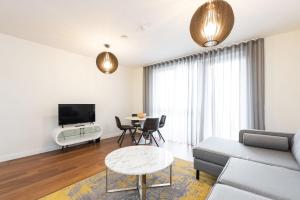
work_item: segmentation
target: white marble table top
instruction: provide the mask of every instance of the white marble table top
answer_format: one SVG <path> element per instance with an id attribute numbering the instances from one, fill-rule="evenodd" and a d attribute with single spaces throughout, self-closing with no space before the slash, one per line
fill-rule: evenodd
<path id="1" fill-rule="evenodd" d="M 137 117 L 138 116 L 135 117 L 129 116 L 124 118 L 128 120 L 140 121 L 144 121 L 148 118 L 161 118 L 158 116 L 159 117 L 155 116 L 147 116 L 143 118 Z"/>
<path id="2" fill-rule="evenodd" d="M 174 159 L 172 154 L 166 150 L 158 147 L 150 146 L 138 145 L 140 146 L 133 146 L 121 148 L 114 151 L 107 155 L 105 159 L 105 163 L 106 167 L 115 172 L 128 175 L 143 175 L 157 172 L 166 168 L 170 166 Z"/>
<path id="3" fill-rule="evenodd" d="M 141 121 L 145 121 L 147 118 L 148 117 L 142 118 L 135 116 L 137 117 L 127 116 L 129 117 L 124 118 L 128 120 Z"/>

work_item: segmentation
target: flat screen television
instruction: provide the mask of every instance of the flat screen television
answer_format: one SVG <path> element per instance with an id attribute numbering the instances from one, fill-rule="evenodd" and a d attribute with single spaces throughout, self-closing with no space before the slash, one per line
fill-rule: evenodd
<path id="1" fill-rule="evenodd" d="M 95 104 L 59 104 L 58 107 L 59 125 L 77 124 L 80 123 L 86 123 L 91 122 L 89 123 L 95 122 Z"/>

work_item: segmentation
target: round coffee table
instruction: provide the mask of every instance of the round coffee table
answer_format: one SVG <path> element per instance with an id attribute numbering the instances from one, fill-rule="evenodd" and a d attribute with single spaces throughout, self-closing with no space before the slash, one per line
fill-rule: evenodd
<path id="1" fill-rule="evenodd" d="M 140 197 L 140 199 L 145 200 L 146 198 L 146 192 L 147 188 L 159 187 L 170 186 L 172 185 L 172 164 L 174 159 L 172 154 L 166 150 L 162 148 L 151 146 L 146 146 L 142 145 L 140 146 L 133 146 L 121 148 L 114 151 L 107 155 L 105 159 L 106 171 L 106 192 L 116 192 L 134 190 L 138 190 Z M 109 189 L 107 188 L 108 178 L 107 173 L 108 169 L 117 173 L 128 175 L 135 175 L 137 178 L 137 182 L 136 187 L 128 188 L 107 190 Z M 170 182 L 168 183 L 146 186 L 146 175 L 157 172 L 164 169 L 170 167 Z"/>

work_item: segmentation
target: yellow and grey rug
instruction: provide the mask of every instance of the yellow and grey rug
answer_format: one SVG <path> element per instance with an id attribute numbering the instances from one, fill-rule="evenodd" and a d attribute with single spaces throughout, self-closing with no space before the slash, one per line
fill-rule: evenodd
<path id="1" fill-rule="evenodd" d="M 160 199 L 171 200 L 204 200 L 208 194 L 215 181 L 215 178 L 202 172 L 199 181 L 195 179 L 195 171 L 193 167 L 193 163 L 175 158 L 173 165 L 173 182 L 172 187 L 151 188 L 147 190 L 147 200 L 156 200 Z M 132 191 L 112 193 L 105 193 L 105 171 L 104 171 L 93 176 L 74 184 L 62 189 L 41 199 L 44 200 L 115 200 L 138 200 L 138 194 L 136 191 Z M 136 184 L 136 176 L 125 176 L 109 171 L 109 189 L 132 187 Z M 169 168 L 158 173 L 147 176 L 147 184 L 154 184 L 169 182 Z"/>

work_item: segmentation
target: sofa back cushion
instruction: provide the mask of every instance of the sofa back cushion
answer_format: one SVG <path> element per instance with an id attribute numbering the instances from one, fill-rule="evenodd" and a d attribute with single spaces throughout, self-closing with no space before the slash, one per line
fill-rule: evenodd
<path id="1" fill-rule="evenodd" d="M 289 149 L 289 144 L 288 139 L 287 137 L 273 136 L 267 135 L 253 134 L 249 133 L 245 133 L 244 136 L 244 142 L 243 140 L 244 145 L 262 148 L 269 149 L 277 150 L 282 151 L 288 151 Z"/>
<path id="2" fill-rule="evenodd" d="M 295 134 L 293 142 L 292 151 L 293 154 L 299 165 L 300 165 L 300 132 L 299 130 L 297 134 Z"/>

